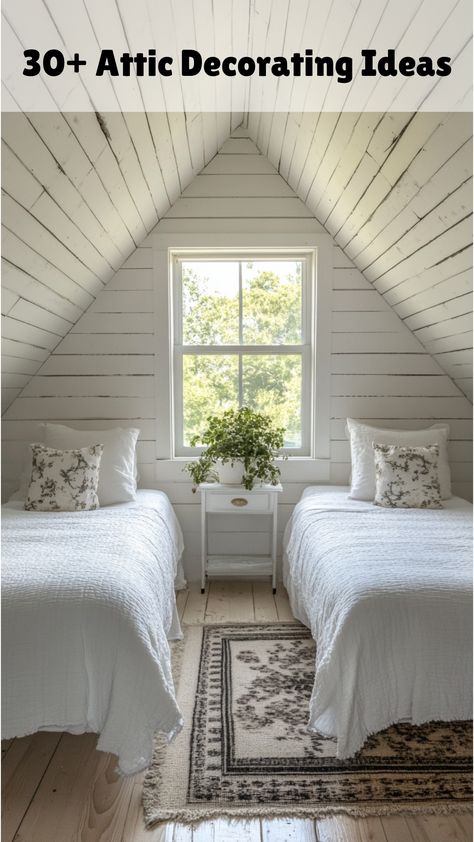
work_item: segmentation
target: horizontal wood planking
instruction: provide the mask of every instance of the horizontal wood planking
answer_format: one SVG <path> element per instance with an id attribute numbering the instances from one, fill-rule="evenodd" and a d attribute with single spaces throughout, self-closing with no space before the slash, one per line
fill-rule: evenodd
<path id="1" fill-rule="evenodd" d="M 155 350 L 153 334 L 128 334 L 99 333 L 95 334 L 88 334 L 87 345 L 87 354 L 92 355 L 117 354 L 129 354 L 146 355 L 153 354 Z M 85 346 L 84 334 L 76 333 L 69 333 L 61 343 L 60 354 L 83 355 Z"/>
<path id="2" fill-rule="evenodd" d="M 279 217 L 268 218 L 250 215 L 244 218 L 204 218 L 198 217 L 194 219 L 183 218 L 163 219 L 160 225 L 160 232 L 165 233 L 170 232 L 174 233 L 193 234 L 199 233 L 211 235 L 221 233 L 249 233 L 249 228 L 252 233 L 270 234 L 279 233 L 283 235 L 293 233 L 311 234 L 324 233 L 324 229 L 316 219 L 310 216 L 305 218 Z"/>
<path id="3" fill-rule="evenodd" d="M 447 418 L 462 419 L 472 417 L 472 409 L 465 397 L 459 393 L 458 397 L 385 397 L 333 397 L 331 406 L 332 418 L 343 418 L 350 417 L 363 419 L 396 417 L 414 419 L 419 418 L 436 419 L 440 415 Z"/>
<path id="4" fill-rule="evenodd" d="M 273 198 L 253 197 L 250 203 L 247 198 L 234 197 L 230 198 L 182 198 L 171 208 L 167 215 L 166 219 L 179 218 L 189 218 L 193 219 L 199 216 L 206 218 L 238 218 L 261 217 L 268 218 L 277 217 L 284 218 L 313 217 L 311 211 L 298 198 L 294 197 L 278 197 L 278 202 Z"/>
<path id="5" fill-rule="evenodd" d="M 121 354 L 101 355 L 97 354 L 81 355 L 70 355 L 57 353 L 49 357 L 42 368 L 40 377 L 60 375 L 72 377 L 86 375 L 154 375 L 155 362 L 153 354 L 139 354 L 133 355 Z"/>
<path id="6" fill-rule="evenodd" d="M 247 154 L 245 158 L 241 158 L 239 154 L 217 155 L 203 170 L 201 175 L 232 174 L 246 175 L 249 174 L 275 174 L 275 169 L 268 159 L 263 155 L 258 154 L 255 149 L 255 153 L 251 155 Z"/>
<path id="7" fill-rule="evenodd" d="M 287 197 L 294 198 L 294 193 L 287 183 L 276 174 L 251 175 L 233 174 L 198 175 L 183 193 L 183 198 L 197 198 L 239 197 L 252 198 Z"/>
<path id="8" fill-rule="evenodd" d="M 22 396 L 15 401 L 15 406 L 10 406 L 5 415 L 6 419 L 27 419 L 47 420 L 60 418 L 65 419 L 81 419 L 99 418 L 112 420 L 118 417 L 128 416 L 130 420 L 143 419 L 153 419 L 155 415 L 155 403 L 153 398 L 101 397 L 95 397 L 91 396 L 88 402 L 82 397 L 46 397 L 42 396 L 34 397 L 26 397 Z"/>
<path id="9" fill-rule="evenodd" d="M 153 313 L 147 312 L 136 312 L 126 313 L 108 312 L 108 313 L 88 311 L 76 324 L 72 329 L 71 334 L 86 334 L 109 333 L 122 335 L 131 334 L 149 334 L 153 333 Z"/>
<path id="10" fill-rule="evenodd" d="M 36 436 L 41 436 L 41 425 L 45 421 L 37 419 L 15 420 L 3 419 L 4 441 L 29 441 Z M 110 419 L 93 418 L 89 419 L 67 419 L 59 417 L 47 419 L 50 423 L 63 423 L 76 429 L 93 430 L 109 429 L 111 425 Z M 154 440 L 156 433 L 154 419 L 134 419 L 133 424 L 130 423 L 130 418 L 116 417 L 113 420 L 114 426 L 121 427 L 133 426 L 140 430 L 140 438 L 144 440 Z"/>
<path id="11" fill-rule="evenodd" d="M 403 352 L 426 354 L 426 352 L 416 338 L 410 332 L 404 335 L 398 330 L 390 332 L 377 331 L 371 332 L 359 332 L 353 331 L 346 333 L 341 332 L 333 333 L 332 338 L 332 353 L 337 354 L 345 354 L 400 353 L 403 346 Z"/>
<path id="12" fill-rule="evenodd" d="M 450 378 L 443 374 L 423 375 L 412 374 L 408 375 L 382 374 L 377 375 L 372 373 L 356 375 L 352 374 L 333 374 L 331 391 L 333 396 L 338 397 L 342 396 L 365 397 L 383 396 L 416 397 L 447 397 L 452 396 L 459 399 L 459 391 Z"/>
<path id="13" fill-rule="evenodd" d="M 119 291 L 106 289 L 103 295 L 94 301 L 89 310 L 89 313 L 149 313 L 153 311 L 153 297 L 151 291 L 135 289 L 128 291 Z"/>
<path id="14" fill-rule="evenodd" d="M 135 374 L 131 375 L 121 374 L 114 376 L 104 376 L 97 374 L 90 376 L 74 375 L 74 377 L 69 372 L 67 376 L 52 376 L 36 375 L 23 391 L 22 398 L 31 397 L 73 397 L 80 396 L 88 398 L 102 397 L 112 395 L 119 397 L 154 397 L 154 375 Z"/>
<path id="15" fill-rule="evenodd" d="M 153 277 L 151 268 L 129 268 L 129 269 L 120 269 L 107 285 L 106 290 L 111 291 L 117 290 L 124 291 L 147 290 L 151 291 L 153 287 Z"/>
<path id="16" fill-rule="evenodd" d="M 441 374 L 439 365 L 427 354 L 403 353 L 392 354 L 382 351 L 378 353 L 352 353 L 348 354 L 342 353 L 336 353 L 332 354 L 331 370 L 334 375 L 342 374 L 351 375 L 437 375 Z"/>

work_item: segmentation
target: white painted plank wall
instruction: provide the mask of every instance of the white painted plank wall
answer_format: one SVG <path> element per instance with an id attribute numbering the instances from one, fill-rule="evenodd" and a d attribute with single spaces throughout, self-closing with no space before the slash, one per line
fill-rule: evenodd
<path id="1" fill-rule="evenodd" d="M 472 113 L 355 113 L 288 114 L 270 113 L 249 115 L 249 131 L 252 138 L 360 270 L 415 333 L 426 349 L 472 401 L 472 365 L 469 352 L 472 348 L 471 301 L 472 283 Z"/>
<path id="2" fill-rule="evenodd" d="M 141 484 L 165 489 L 175 506 L 185 534 L 187 570 L 191 578 L 197 578 L 199 555 L 199 500 L 185 475 L 176 482 L 176 472 L 155 464 L 154 377 L 153 311 L 160 303 L 153 300 L 153 260 L 151 238 L 147 238 L 120 268 L 8 409 L 4 418 L 4 493 L 13 491 L 27 442 L 38 437 L 41 420 L 60 421 L 80 428 L 99 429 L 114 425 L 136 425 L 141 429 L 138 451 Z M 441 419 L 448 419 L 452 430 L 450 453 L 455 490 L 462 495 L 470 495 L 470 404 L 380 295 L 338 247 L 334 247 L 331 380 L 331 482 L 346 483 L 349 475 L 349 448 L 343 427 L 347 414 L 388 425 L 420 427 Z M 321 228 L 263 156 L 244 138 L 232 139 L 191 184 L 157 229 L 180 232 L 213 231 L 274 231 L 277 223 L 284 243 L 284 230 L 321 232 Z M 280 504 L 279 537 L 303 488 L 310 483 L 293 467 L 291 481 L 286 482 Z M 236 532 L 231 519 L 225 518 L 211 541 L 216 552 L 226 546 L 242 545 L 242 535 Z M 245 525 L 253 535 L 245 540 L 263 552 L 268 542 L 265 521 L 249 518 Z M 21 390 L 23 383 L 17 378 L 6 387 Z M 7 296 L 6 307 L 16 307 L 16 302 Z M 29 373 L 18 370 L 16 376 Z"/>

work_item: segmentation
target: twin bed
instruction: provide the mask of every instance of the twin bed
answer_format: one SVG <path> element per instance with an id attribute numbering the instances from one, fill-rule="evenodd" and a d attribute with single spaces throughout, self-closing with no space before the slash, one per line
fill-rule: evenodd
<path id="1" fill-rule="evenodd" d="M 179 561 L 183 550 L 181 529 L 167 497 L 159 491 L 137 491 L 137 500 L 83 512 L 27 512 L 22 501 L 9 503 L 3 507 L 3 738 L 26 735 L 40 730 L 99 733 L 97 748 L 117 755 L 120 770 L 128 775 L 150 765 L 153 733 L 159 730 L 171 739 L 183 724 L 176 702 L 171 672 L 168 640 L 182 636 L 176 609 L 174 586 L 183 584 Z"/>
<path id="2" fill-rule="evenodd" d="M 120 771 L 129 775 L 147 766 L 151 759 L 153 733 L 158 730 L 171 739 L 182 726 L 173 686 L 168 640 L 182 636 L 175 608 L 174 586 L 182 581 L 179 561 L 183 548 L 181 531 L 168 499 L 158 491 L 139 491 L 136 501 L 79 513 L 24 512 L 22 502 L 7 504 L 3 510 L 3 738 L 45 730 L 99 733 L 97 748 L 117 754 Z M 315 682 L 310 706 L 309 729 L 337 738 L 338 757 L 352 756 L 369 736 L 395 722 L 464 719 L 471 717 L 471 621 L 470 504 L 457 498 L 445 501 L 443 510 L 386 509 L 349 499 L 347 487 L 306 488 L 285 532 L 284 578 L 294 615 L 310 628 L 317 643 Z"/>
<path id="3" fill-rule="evenodd" d="M 294 616 L 310 628 L 316 643 L 315 679 L 309 713 L 309 729 L 337 739 L 337 755 L 342 758 L 352 756 L 370 735 L 402 720 L 417 724 L 433 720 L 449 721 L 469 719 L 472 715 L 472 625 L 471 504 L 457 497 L 443 501 L 443 509 L 407 509 L 378 507 L 369 502 L 350 499 L 348 487 L 324 487 L 306 488 L 285 532 L 284 578 Z"/>

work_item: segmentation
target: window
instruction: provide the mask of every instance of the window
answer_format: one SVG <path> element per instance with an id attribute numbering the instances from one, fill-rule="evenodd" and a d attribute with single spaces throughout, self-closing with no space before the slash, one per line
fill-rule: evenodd
<path id="1" fill-rule="evenodd" d="M 311 253 L 273 253 L 249 254 L 173 254 L 174 311 L 173 356 L 175 455 L 189 455 L 199 450 L 191 447 L 192 437 L 203 429 L 208 415 L 244 405 L 269 414 L 277 424 L 285 429 L 285 448 L 290 455 L 310 455 L 312 390 L 312 264 Z"/>

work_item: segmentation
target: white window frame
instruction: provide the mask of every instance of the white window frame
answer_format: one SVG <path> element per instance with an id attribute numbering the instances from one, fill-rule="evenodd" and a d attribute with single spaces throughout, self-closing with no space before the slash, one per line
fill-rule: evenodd
<path id="1" fill-rule="evenodd" d="M 149 238 L 153 251 L 153 277 L 155 324 L 154 347 L 155 355 L 156 480 L 160 483 L 186 482 L 186 475 L 182 474 L 183 463 L 193 458 L 175 456 L 173 424 L 174 403 L 172 370 L 173 306 L 172 261 L 174 253 L 183 251 L 212 253 L 223 252 L 275 252 L 285 244 L 285 250 L 311 251 L 313 255 L 313 294 L 312 311 L 315 354 L 314 370 L 311 457 L 292 456 L 286 461 L 281 462 L 282 482 L 328 482 L 330 478 L 330 378 L 333 252 L 333 241 L 329 234 L 316 232 L 283 234 L 258 231 L 250 233 L 199 232 L 193 231 L 188 233 L 163 230 L 158 226 Z"/>
<path id="2" fill-rule="evenodd" d="M 240 358 L 245 355 L 259 355 L 296 354 L 302 357 L 301 421 L 301 447 L 283 450 L 289 456 L 303 456 L 311 459 L 313 434 L 312 427 L 314 396 L 314 359 L 313 296 L 314 278 L 313 255 L 311 251 L 274 249 L 270 251 L 243 251 L 223 252 L 219 250 L 190 252 L 186 250 L 172 252 L 173 317 L 172 356 L 174 443 L 174 457 L 198 456 L 203 448 L 184 446 L 183 437 L 183 359 L 186 354 L 201 355 L 235 355 Z M 203 345 L 182 345 L 182 263 L 189 261 L 227 262 L 267 260 L 276 261 L 302 261 L 302 341 L 294 345 L 225 344 Z"/>

